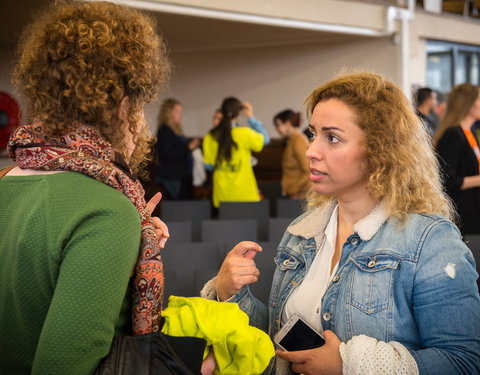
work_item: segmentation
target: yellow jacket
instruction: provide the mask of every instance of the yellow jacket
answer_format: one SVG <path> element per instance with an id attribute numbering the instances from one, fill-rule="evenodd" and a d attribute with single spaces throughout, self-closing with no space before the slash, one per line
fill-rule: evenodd
<path id="1" fill-rule="evenodd" d="M 165 334 L 173 336 L 188 336 L 202 338 L 207 341 L 207 347 L 212 346 L 217 364 L 215 374 L 260 374 L 265 370 L 274 354 L 274 347 L 268 335 L 264 332 L 249 325 L 249 318 L 235 303 L 219 302 L 196 297 L 182 297 L 170 296 L 168 307 L 162 312 L 165 322 L 161 331 Z"/>

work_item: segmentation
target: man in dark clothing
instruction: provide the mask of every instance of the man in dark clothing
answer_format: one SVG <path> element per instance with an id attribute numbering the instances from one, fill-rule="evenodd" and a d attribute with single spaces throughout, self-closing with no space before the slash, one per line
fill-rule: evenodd
<path id="1" fill-rule="evenodd" d="M 436 130 L 436 126 L 431 116 L 432 111 L 433 111 L 437 104 L 437 93 L 428 87 L 424 87 L 419 89 L 416 94 L 416 110 L 417 116 L 421 119 L 430 135 L 433 136 Z"/>

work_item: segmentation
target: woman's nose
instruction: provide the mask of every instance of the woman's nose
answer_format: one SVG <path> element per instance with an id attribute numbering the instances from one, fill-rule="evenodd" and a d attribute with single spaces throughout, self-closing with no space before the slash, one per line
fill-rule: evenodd
<path id="1" fill-rule="evenodd" d="M 318 139 L 316 138 L 311 141 L 311 142 L 308 147 L 305 154 L 308 160 L 309 159 L 314 159 L 321 160 L 323 157 L 323 155 Z"/>

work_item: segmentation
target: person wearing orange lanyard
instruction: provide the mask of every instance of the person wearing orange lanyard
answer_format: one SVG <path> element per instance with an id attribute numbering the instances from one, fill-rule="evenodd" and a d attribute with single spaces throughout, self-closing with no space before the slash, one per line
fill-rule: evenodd
<path id="1" fill-rule="evenodd" d="M 454 87 L 449 97 L 445 116 L 435 137 L 435 143 L 443 173 L 446 191 L 452 199 L 455 204 L 458 215 L 458 224 L 462 234 L 480 234 L 480 176 L 479 172 L 480 160 L 480 149 L 476 138 L 472 132 L 472 126 L 475 122 L 480 120 L 480 88 L 465 82 Z"/>

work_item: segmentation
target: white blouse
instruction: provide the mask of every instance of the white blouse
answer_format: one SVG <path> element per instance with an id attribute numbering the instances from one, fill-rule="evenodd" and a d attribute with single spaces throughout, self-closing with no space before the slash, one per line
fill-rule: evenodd
<path id="1" fill-rule="evenodd" d="M 285 323 L 292 315 L 297 314 L 319 332 L 322 332 L 321 319 L 321 302 L 324 294 L 333 276 L 336 272 L 338 267 L 338 262 L 330 274 L 332 258 L 334 254 L 337 231 L 338 213 L 338 204 L 333 211 L 329 221 L 324 232 L 325 234 L 323 242 L 319 245 L 314 259 L 303 281 L 296 288 L 292 293 L 287 300 L 282 313 L 282 323 Z M 315 239 L 318 244 L 318 238 Z"/>

